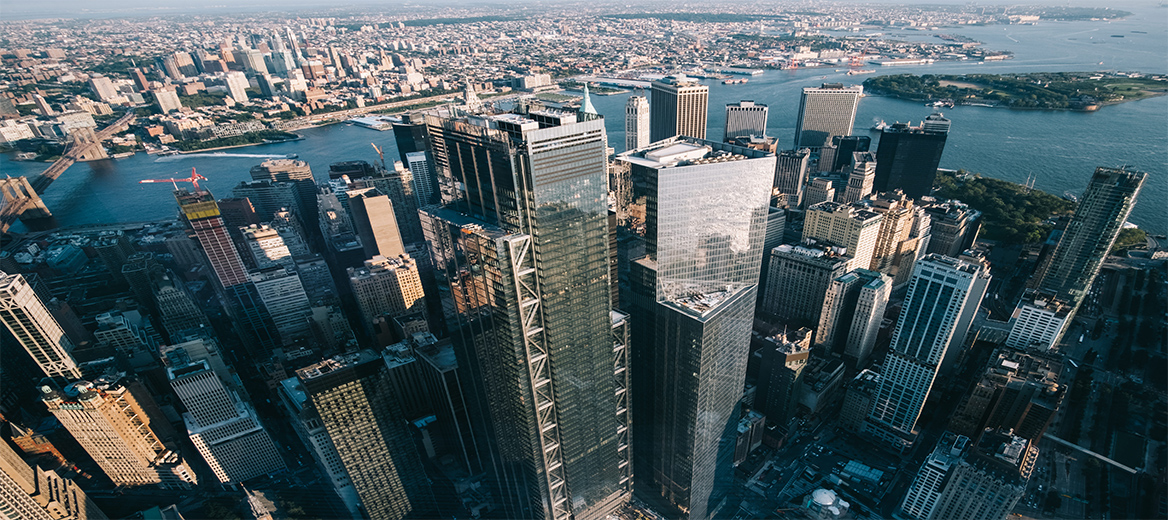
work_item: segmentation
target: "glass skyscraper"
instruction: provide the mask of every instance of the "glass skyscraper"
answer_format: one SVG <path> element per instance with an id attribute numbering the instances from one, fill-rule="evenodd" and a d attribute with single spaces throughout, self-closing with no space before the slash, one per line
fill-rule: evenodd
<path id="1" fill-rule="evenodd" d="M 707 518 L 716 510 L 730 481 L 734 443 L 741 399 L 775 164 L 774 154 L 705 140 L 684 137 L 662 141 L 617 157 L 631 166 L 637 196 L 646 196 L 646 255 L 632 264 L 633 381 L 634 417 L 639 417 L 634 434 L 638 488 L 647 500 L 683 518 Z"/>
<path id="2" fill-rule="evenodd" d="M 467 394 L 479 432 L 486 432 L 487 460 L 506 517 L 547 519 L 602 519 L 626 501 L 631 491 L 626 394 L 622 315 L 611 312 L 609 290 L 606 157 L 603 120 L 594 114 L 520 109 L 524 112 L 446 117 L 430 114 L 426 118 L 436 170 L 457 190 L 448 206 L 421 210 L 423 228 L 436 268 L 446 326 L 453 337 L 460 368 L 466 370 Z"/>

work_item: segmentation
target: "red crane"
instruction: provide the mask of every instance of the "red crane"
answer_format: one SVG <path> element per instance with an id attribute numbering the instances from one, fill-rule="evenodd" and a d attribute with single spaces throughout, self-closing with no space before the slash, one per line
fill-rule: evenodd
<path id="1" fill-rule="evenodd" d="M 199 180 L 207 180 L 207 178 L 197 173 L 194 167 L 192 167 L 191 177 L 187 178 L 150 179 L 140 180 L 139 184 L 154 183 L 160 183 L 171 182 L 177 191 L 177 182 L 188 182 L 192 183 L 194 189 L 197 193 L 199 190 Z"/>

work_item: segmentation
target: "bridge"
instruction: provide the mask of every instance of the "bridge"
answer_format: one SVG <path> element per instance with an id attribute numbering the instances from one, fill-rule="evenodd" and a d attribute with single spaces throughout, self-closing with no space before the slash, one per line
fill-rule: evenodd
<path id="1" fill-rule="evenodd" d="M 30 181 L 24 177 L 0 179 L 0 234 L 6 233 L 17 218 L 30 220 L 48 217 L 52 215 L 39 197 L 64 172 L 77 161 L 88 161 L 109 158 L 100 142 L 126 129 L 136 118 L 134 111 L 130 111 L 100 131 L 95 132 L 90 128 L 75 128 L 70 133 L 70 139 L 62 156 L 47 169 Z"/>

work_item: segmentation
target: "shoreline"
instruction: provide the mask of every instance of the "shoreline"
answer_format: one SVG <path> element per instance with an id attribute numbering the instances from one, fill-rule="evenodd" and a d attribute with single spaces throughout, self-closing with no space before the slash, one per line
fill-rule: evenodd
<path id="1" fill-rule="evenodd" d="M 239 148 L 262 145 L 273 144 L 304 140 L 304 136 L 297 135 L 296 138 L 277 141 L 264 141 L 256 143 L 250 143 L 209 148 L 204 148 L 195 150 L 181 151 L 183 150 L 178 151 L 178 155 L 183 155 L 208 152 L 213 151 Z"/>
<path id="2" fill-rule="evenodd" d="M 1026 111 L 1082 112 L 1086 113 L 1095 112 L 1104 107 L 1139 101 L 1168 95 L 1168 91 L 1153 92 L 1146 96 L 1136 99 L 1128 99 L 1117 101 L 1100 102 L 1093 105 L 1095 108 L 1030 107 L 1018 107 L 1006 105 L 994 105 L 979 103 L 974 104 L 962 103 L 956 103 L 956 107 L 970 107 L 1004 109 Z M 927 103 L 938 100 L 926 99 L 915 99 L 895 94 L 879 93 L 864 93 L 865 96 L 893 98 L 900 100 L 921 103 L 926 103 L 925 106 L 932 107 Z"/>

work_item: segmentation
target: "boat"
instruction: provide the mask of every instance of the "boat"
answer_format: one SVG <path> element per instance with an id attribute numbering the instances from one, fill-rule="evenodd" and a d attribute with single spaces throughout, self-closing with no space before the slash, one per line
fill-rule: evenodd
<path id="1" fill-rule="evenodd" d="M 944 99 L 924 104 L 927 106 L 937 108 L 952 108 L 956 105 L 952 100 L 948 99 Z"/>
<path id="2" fill-rule="evenodd" d="M 880 120 L 879 122 L 873 125 L 870 129 L 872 131 L 882 131 L 890 126 L 884 120 Z"/>
<path id="3" fill-rule="evenodd" d="M 285 156 L 288 159 L 298 159 L 298 154 L 294 153 L 290 153 Z"/>
<path id="4" fill-rule="evenodd" d="M 1071 192 L 1069 191 L 1064 192 L 1062 199 L 1063 198 L 1076 204 L 1078 201 L 1078 197 Z"/>
<path id="5" fill-rule="evenodd" d="M 847 75 L 852 75 L 867 74 L 874 73 L 877 71 L 873 70 L 869 69 L 870 70 L 848 70 Z"/>
<path id="6" fill-rule="evenodd" d="M 748 80 L 744 78 L 732 78 L 730 79 L 726 79 L 722 81 L 722 84 L 726 85 L 741 84 L 745 84 Z"/>

